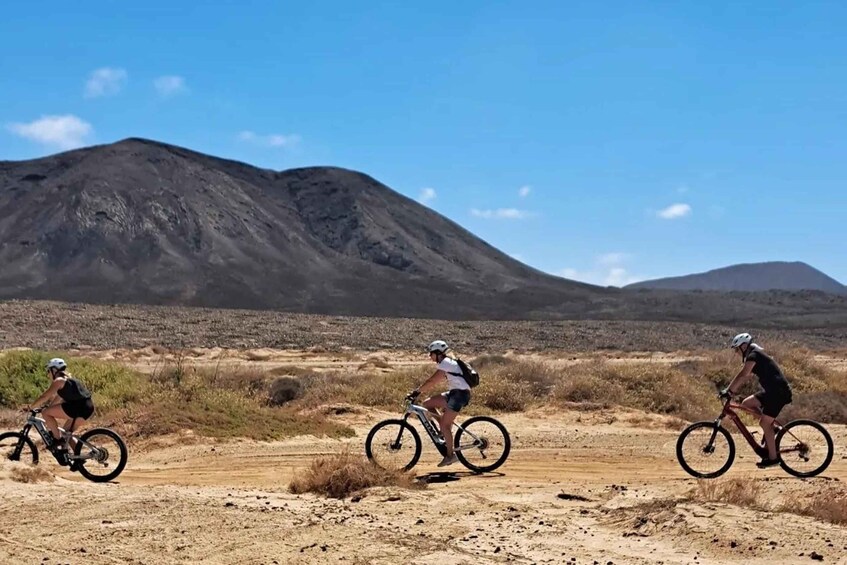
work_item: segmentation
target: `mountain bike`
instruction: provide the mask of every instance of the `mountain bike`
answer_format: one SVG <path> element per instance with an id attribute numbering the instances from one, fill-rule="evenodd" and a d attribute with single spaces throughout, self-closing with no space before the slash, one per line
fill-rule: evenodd
<path id="1" fill-rule="evenodd" d="M 89 430 L 78 436 L 60 429 L 64 438 L 73 449 L 72 453 L 67 455 L 67 461 L 59 460 L 54 438 L 42 418 L 38 416 L 43 408 L 29 410 L 29 415 L 21 432 L 9 432 L 0 434 L 0 458 L 34 464 L 39 463 L 39 453 L 35 444 L 29 437 L 30 430 L 34 428 L 40 436 L 46 447 L 57 459 L 60 464 L 68 465 L 72 471 L 77 471 L 88 480 L 95 482 L 107 482 L 115 479 L 123 470 L 126 465 L 128 457 L 127 448 L 122 438 L 115 432 L 106 428 L 97 428 Z"/>
<path id="2" fill-rule="evenodd" d="M 402 419 L 390 419 L 377 423 L 370 431 L 364 444 L 367 458 L 382 469 L 398 471 L 408 471 L 416 465 L 422 452 L 422 442 L 418 431 L 406 420 L 415 415 L 440 454 L 446 457 L 446 444 L 438 429 L 432 413 L 423 406 L 414 404 L 410 399 L 403 403 L 404 414 Z M 508 431 L 498 420 L 487 416 L 475 416 L 461 423 L 454 422 L 454 452 L 461 463 L 476 474 L 493 471 L 505 463 L 510 451 L 511 443 Z"/>
<path id="3" fill-rule="evenodd" d="M 721 412 L 716 420 L 693 423 L 680 433 L 676 446 L 677 460 L 687 473 L 698 478 L 716 478 L 726 473 L 733 463 L 736 450 L 734 440 L 722 423 L 724 418 L 729 418 L 757 455 L 763 457 L 767 455 L 767 448 L 757 441 L 741 420 L 738 411 L 747 412 L 759 418 L 760 413 L 726 398 Z M 834 452 L 833 441 L 829 433 L 820 423 L 806 419 L 797 419 L 782 425 L 778 420 L 774 420 L 776 447 L 780 466 L 788 473 L 797 477 L 811 477 L 822 473 L 832 461 Z"/>

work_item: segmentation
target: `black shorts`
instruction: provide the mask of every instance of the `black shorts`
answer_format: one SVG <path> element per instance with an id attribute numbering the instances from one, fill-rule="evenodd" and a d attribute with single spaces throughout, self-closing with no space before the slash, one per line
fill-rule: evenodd
<path id="1" fill-rule="evenodd" d="M 62 409 L 69 418 L 77 418 L 88 419 L 94 414 L 94 405 L 91 399 L 84 399 L 82 400 L 78 400 L 71 402 L 65 402 L 61 404 Z"/>
<path id="2" fill-rule="evenodd" d="M 468 405 L 470 401 L 470 391 L 465 389 L 453 389 L 442 394 L 446 399 L 448 408 L 453 411 L 460 412 L 462 408 Z"/>
<path id="3" fill-rule="evenodd" d="M 784 407 L 792 402 L 792 394 L 790 388 L 777 388 L 761 391 L 755 394 L 755 398 L 759 401 L 762 407 L 762 413 L 770 417 L 776 418 Z"/>

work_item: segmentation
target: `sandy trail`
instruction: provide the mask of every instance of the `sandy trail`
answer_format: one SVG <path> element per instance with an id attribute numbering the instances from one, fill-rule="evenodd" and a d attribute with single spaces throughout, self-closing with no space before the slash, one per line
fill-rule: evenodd
<path id="1" fill-rule="evenodd" d="M 437 453 L 427 444 L 415 474 L 430 481 L 427 490 L 371 489 L 360 499 L 341 501 L 287 493 L 287 484 L 314 456 L 347 448 L 361 452 L 364 435 L 372 423 L 394 414 L 348 414 L 338 417 L 358 431 L 350 440 L 299 438 L 281 442 L 167 442 L 133 447 L 129 466 L 116 484 L 94 485 L 47 464 L 56 480 L 22 485 L 0 471 L 0 563 L 423 563 L 665 563 L 814 563 L 812 552 L 824 555 L 825 563 L 847 563 L 847 529 L 793 514 L 773 514 L 718 503 L 664 502 L 697 486 L 678 468 L 673 451 L 678 432 L 665 428 L 663 419 L 623 412 L 542 412 L 502 416 L 513 437 L 514 451 L 501 472 L 476 477 L 459 469 L 452 475 L 436 473 Z M 847 461 L 843 452 L 847 428 L 831 425 L 837 448 L 836 457 L 825 477 L 801 482 L 778 470 L 760 471 L 743 445 L 729 477 L 752 477 L 774 501 L 801 501 L 820 491 L 847 497 Z M 629 425 L 636 418 L 654 429 Z"/>

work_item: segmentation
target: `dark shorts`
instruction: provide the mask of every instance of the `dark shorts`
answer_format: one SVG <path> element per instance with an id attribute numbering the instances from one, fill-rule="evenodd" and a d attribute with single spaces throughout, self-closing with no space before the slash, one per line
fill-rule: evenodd
<path id="1" fill-rule="evenodd" d="M 84 399 L 71 402 L 65 402 L 61 404 L 62 409 L 69 418 L 79 418 L 88 419 L 94 414 L 94 405 L 91 399 Z"/>
<path id="2" fill-rule="evenodd" d="M 755 398 L 759 401 L 762 406 L 762 412 L 769 417 L 776 418 L 784 407 L 792 402 L 792 394 L 790 388 L 775 388 L 777 389 L 764 390 L 755 394 Z"/>
<path id="3" fill-rule="evenodd" d="M 448 408 L 456 412 L 460 412 L 462 408 L 468 405 L 470 401 L 470 391 L 462 389 L 453 389 L 442 394 L 446 398 Z"/>

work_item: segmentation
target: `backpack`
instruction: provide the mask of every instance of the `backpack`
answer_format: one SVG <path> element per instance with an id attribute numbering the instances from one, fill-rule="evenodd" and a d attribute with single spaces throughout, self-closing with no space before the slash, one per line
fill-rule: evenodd
<path id="1" fill-rule="evenodd" d="M 461 375 L 470 387 L 473 388 L 479 385 L 479 376 L 478 372 L 469 365 L 460 359 L 456 359 L 456 361 L 462 371 Z"/>

